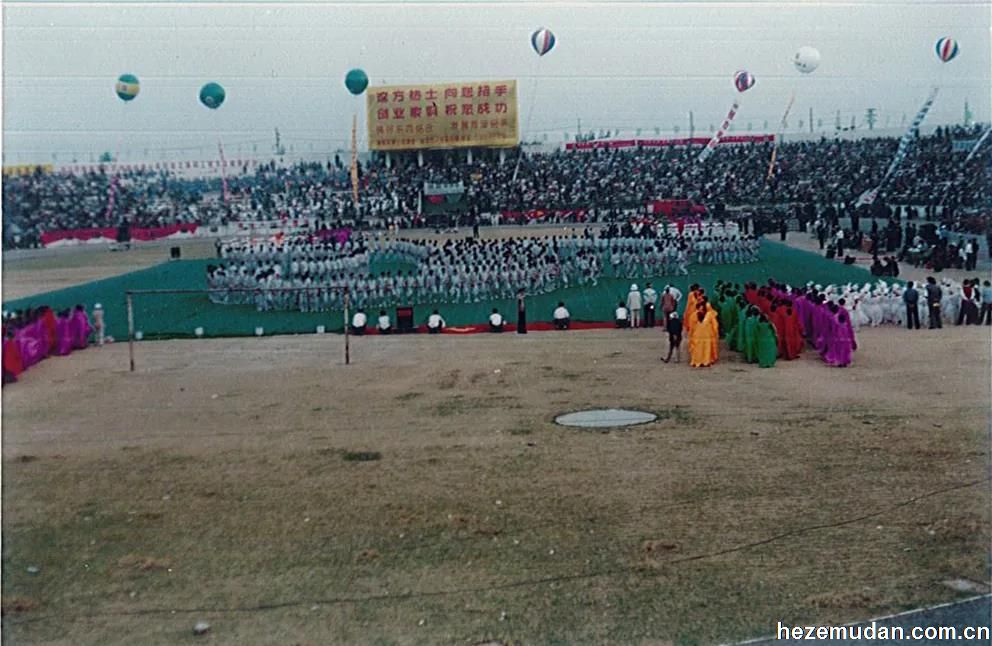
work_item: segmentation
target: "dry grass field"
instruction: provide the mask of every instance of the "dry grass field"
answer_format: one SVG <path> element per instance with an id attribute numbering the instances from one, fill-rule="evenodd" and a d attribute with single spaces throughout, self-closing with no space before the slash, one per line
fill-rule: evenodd
<path id="1" fill-rule="evenodd" d="M 139 343 L 136 373 L 127 372 L 127 345 L 117 344 L 44 361 L 3 391 L 3 639 L 11 644 L 283 644 L 544 643 L 711 644 L 770 634 L 776 623 L 843 622 L 965 596 L 941 583 L 956 578 L 988 582 L 990 532 L 989 436 L 990 342 L 986 327 L 915 332 L 890 328 L 863 331 L 852 368 L 830 369 L 811 355 L 763 371 L 728 353 L 709 370 L 661 364 L 662 334 L 657 330 L 352 339 L 352 365 L 345 367 L 338 335 Z M 558 427 L 554 415 L 590 407 L 624 407 L 657 412 L 654 423 L 606 432 Z M 194 638 L 192 626 L 209 621 L 211 633 Z"/>

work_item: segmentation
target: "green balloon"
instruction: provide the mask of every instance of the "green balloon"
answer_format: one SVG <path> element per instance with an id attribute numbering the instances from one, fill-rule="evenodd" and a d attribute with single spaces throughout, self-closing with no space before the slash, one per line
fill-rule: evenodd
<path id="1" fill-rule="evenodd" d="M 118 79 L 115 85 L 115 90 L 118 97 L 122 100 L 126 102 L 133 100 L 139 94 L 140 88 L 139 78 L 131 74 L 122 74 Z"/>
<path id="2" fill-rule="evenodd" d="M 224 88 L 216 82 L 211 82 L 204 85 L 201 89 L 199 95 L 199 99 L 202 104 L 211 109 L 217 109 L 223 104 L 226 94 Z"/>
<path id="3" fill-rule="evenodd" d="M 366 89 L 369 82 L 367 74 L 362 69 L 352 69 L 347 74 L 345 80 L 345 84 L 348 90 L 354 95 L 361 95 Z"/>

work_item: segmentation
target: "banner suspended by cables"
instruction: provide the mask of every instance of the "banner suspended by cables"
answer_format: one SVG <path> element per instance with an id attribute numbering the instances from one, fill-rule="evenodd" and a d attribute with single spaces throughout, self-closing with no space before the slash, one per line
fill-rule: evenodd
<path id="1" fill-rule="evenodd" d="M 983 144 L 987 139 L 992 131 L 992 127 L 988 128 L 990 129 L 986 129 L 985 133 L 980 137 L 971 150 L 965 160 L 966 164 L 970 162 L 974 157 Z"/>
<path id="2" fill-rule="evenodd" d="M 140 81 L 134 74 L 121 74 L 115 84 L 115 93 L 122 102 L 120 130 L 114 158 L 114 175 L 108 187 L 108 199 L 105 215 L 108 222 L 112 216 L 116 201 L 116 195 L 119 184 L 120 158 L 123 137 L 127 129 L 124 123 L 124 115 L 126 111 L 126 106 L 137 97 L 140 91 Z"/>
<path id="3" fill-rule="evenodd" d="M 819 67 L 821 60 L 820 52 L 816 48 L 809 46 L 803 46 L 798 49 L 792 59 L 793 64 L 797 71 L 805 75 L 811 74 Z M 765 183 L 772 181 L 777 157 L 777 151 L 783 139 L 787 124 L 787 119 L 796 97 L 796 91 L 793 91 L 785 110 L 780 125 L 779 136 L 775 139 Z"/>
<path id="4" fill-rule="evenodd" d="M 537 95 L 538 83 L 537 73 L 540 60 L 554 48 L 556 41 L 556 37 L 549 29 L 542 27 L 531 33 L 530 42 L 532 47 L 538 57 L 535 61 L 532 75 L 531 90 L 531 100 L 527 111 L 525 128 L 521 135 L 520 147 L 511 182 L 515 183 L 517 178 L 519 169 L 523 154 L 523 132 L 529 132 L 530 126 Z"/>
<path id="5" fill-rule="evenodd" d="M 919 129 L 926 117 L 934 102 L 939 91 L 939 86 L 934 86 L 925 102 L 918 112 L 907 130 L 901 138 L 895 155 L 882 179 L 874 189 L 867 190 L 861 194 L 856 202 L 855 207 L 872 204 L 886 184 L 907 156 L 913 142 L 918 135 Z M 935 54 L 940 61 L 945 64 L 949 62 L 959 54 L 959 47 L 956 40 L 947 37 L 943 37 L 937 40 L 935 47 Z"/>
<path id="6" fill-rule="evenodd" d="M 351 152 L 350 173 L 353 202 L 357 209 L 359 202 L 359 184 L 358 161 L 357 130 L 357 109 L 353 116 L 353 122 L 351 140 Z M 363 94 L 367 89 L 369 82 L 368 76 L 364 70 L 355 68 L 349 71 L 345 78 L 345 86 L 352 95 L 357 97 Z"/>
<path id="7" fill-rule="evenodd" d="M 226 91 L 221 85 L 215 82 L 209 82 L 201 87 L 199 94 L 199 101 L 203 105 L 211 110 L 217 110 L 224 102 L 226 98 Z M 221 137 L 218 133 L 218 148 L 221 166 L 222 186 L 222 194 L 225 207 L 228 204 L 229 196 L 228 186 L 226 178 L 226 164 Z"/>
<path id="8" fill-rule="evenodd" d="M 740 97 L 738 96 L 734 101 L 730 110 L 720 127 L 701 152 L 697 160 L 698 163 L 705 162 L 719 143 L 721 139 L 726 132 L 735 118 L 740 106 Z M 734 84 L 739 94 L 742 94 L 755 85 L 755 77 L 745 70 L 740 70 L 734 74 Z"/>

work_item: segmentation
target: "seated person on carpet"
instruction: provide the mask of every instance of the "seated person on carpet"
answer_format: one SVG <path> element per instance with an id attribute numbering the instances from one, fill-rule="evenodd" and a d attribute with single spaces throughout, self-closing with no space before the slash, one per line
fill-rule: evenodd
<path id="1" fill-rule="evenodd" d="M 553 323 L 555 328 L 559 330 L 567 330 L 570 326 L 570 314 L 563 302 L 559 302 L 557 307 L 553 313 Z"/>
<path id="2" fill-rule="evenodd" d="M 444 320 L 436 308 L 431 315 L 429 315 L 427 323 L 429 334 L 438 334 L 446 325 Z"/>
<path id="3" fill-rule="evenodd" d="M 501 314 L 499 313 L 497 308 L 493 308 L 492 313 L 489 318 L 490 332 L 495 333 L 502 333 L 505 322 Z"/>
<path id="4" fill-rule="evenodd" d="M 379 334 L 390 334 L 392 330 L 391 321 L 385 310 L 380 310 L 377 325 L 377 330 Z"/>
<path id="5" fill-rule="evenodd" d="M 629 312 L 623 301 L 619 301 L 616 309 L 615 310 L 615 323 L 617 328 L 630 328 L 630 317 Z"/>
<path id="6" fill-rule="evenodd" d="M 367 323 L 367 316 L 363 309 L 359 308 L 352 318 L 351 330 L 352 334 L 361 336 L 365 334 Z"/>

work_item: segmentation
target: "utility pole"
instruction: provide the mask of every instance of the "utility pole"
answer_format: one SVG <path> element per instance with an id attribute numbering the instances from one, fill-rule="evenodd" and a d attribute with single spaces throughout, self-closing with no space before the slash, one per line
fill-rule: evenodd
<path id="1" fill-rule="evenodd" d="M 840 130 L 841 128 L 841 119 L 840 112 L 841 111 L 837 110 L 836 115 L 836 122 L 835 126 L 836 130 Z"/>
<path id="2" fill-rule="evenodd" d="M 690 138 L 693 138 L 695 130 L 694 127 L 694 115 L 692 111 L 689 111 L 689 128 Z"/>
<path id="3" fill-rule="evenodd" d="M 811 135 L 814 131 L 813 122 L 813 110 L 811 106 L 809 109 L 809 131 Z"/>
<path id="4" fill-rule="evenodd" d="M 581 139 L 581 118 L 577 118 L 577 126 L 576 137 L 576 141 L 580 141 Z"/>
<path id="5" fill-rule="evenodd" d="M 868 108 L 865 113 L 866 122 L 867 122 L 869 131 L 873 130 L 876 119 L 876 114 L 877 110 L 874 108 Z"/>

